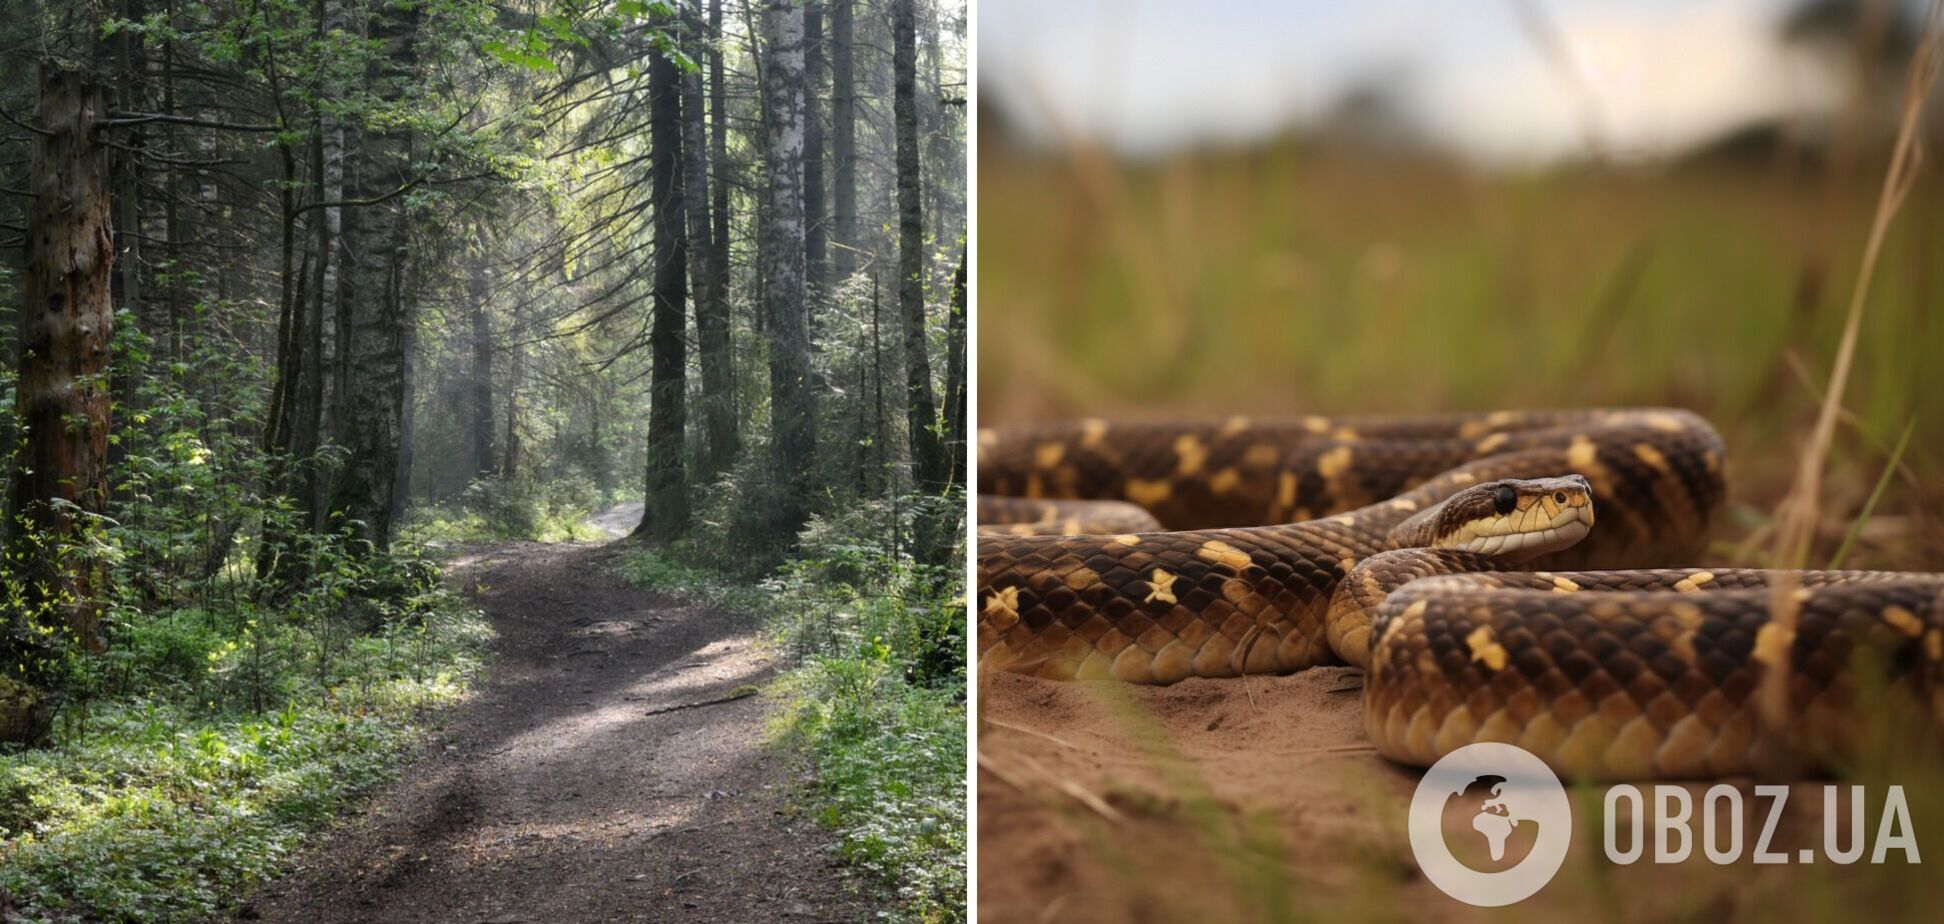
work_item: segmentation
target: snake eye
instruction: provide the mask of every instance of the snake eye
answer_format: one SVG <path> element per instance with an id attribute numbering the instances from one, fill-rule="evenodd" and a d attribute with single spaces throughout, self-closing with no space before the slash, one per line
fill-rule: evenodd
<path id="1" fill-rule="evenodd" d="M 1564 505 L 1567 501 L 1567 497 L 1563 491 L 1556 491 L 1553 496 L 1553 498 L 1556 504 Z"/>
<path id="2" fill-rule="evenodd" d="M 1516 506 L 1517 496 L 1515 489 L 1511 485 L 1501 484 L 1496 489 L 1494 499 L 1496 512 L 1500 515 L 1510 514 Z"/>

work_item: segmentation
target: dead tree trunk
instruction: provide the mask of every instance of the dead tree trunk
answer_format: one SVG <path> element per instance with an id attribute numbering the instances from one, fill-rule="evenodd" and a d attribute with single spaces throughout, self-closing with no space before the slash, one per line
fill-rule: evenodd
<path id="1" fill-rule="evenodd" d="M 99 651 L 102 563 L 90 556 L 81 541 L 91 515 L 106 512 L 110 404 L 108 362 L 113 325 L 111 212 L 105 149 L 94 135 L 102 112 L 102 90 L 80 71 L 49 62 L 40 69 L 38 128 L 29 171 L 33 195 L 27 215 L 16 406 L 23 443 L 7 509 L 7 553 L 19 566 L 20 593 L 31 612 L 44 605 L 58 609 L 71 640 L 85 650 Z"/>
<path id="2" fill-rule="evenodd" d="M 899 301 L 904 333 L 907 392 L 907 418 L 915 482 L 924 490 L 942 489 L 948 477 L 944 448 L 937 429 L 937 416 L 929 363 L 924 296 L 925 275 L 923 197 L 916 105 L 916 64 L 914 0 L 894 0 L 894 117 L 896 132 L 897 195 L 899 214 Z"/>

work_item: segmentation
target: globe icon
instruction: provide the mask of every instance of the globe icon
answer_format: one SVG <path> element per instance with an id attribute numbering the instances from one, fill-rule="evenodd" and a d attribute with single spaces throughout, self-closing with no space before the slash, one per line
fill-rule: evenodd
<path id="1" fill-rule="evenodd" d="M 1505 776 L 1479 775 L 1460 791 L 1449 796 L 1444 805 L 1443 829 L 1447 848 L 1455 859 L 1478 872 L 1498 872 L 1518 866 L 1530 853 L 1538 838 L 1540 825 L 1535 812 L 1525 806 L 1518 787 L 1507 787 Z"/>

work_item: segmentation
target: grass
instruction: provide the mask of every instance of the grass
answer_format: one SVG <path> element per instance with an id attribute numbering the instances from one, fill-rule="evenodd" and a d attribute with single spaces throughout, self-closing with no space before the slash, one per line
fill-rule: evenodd
<path id="1" fill-rule="evenodd" d="M 993 141 L 981 152 L 980 405 L 983 422 L 1049 417 L 1411 412 L 1620 404 L 1677 404 L 1705 414 L 1728 440 L 1732 510 L 1724 541 L 1763 525 L 1792 480 L 1797 451 L 1811 430 L 1872 216 L 1876 190 L 1867 177 L 1841 184 L 1785 162 L 1643 171 L 1560 170 L 1549 174 L 1484 176 L 1438 162 L 1357 157 L 1306 146 L 1190 155 L 1158 164 L 1123 166 L 1020 153 Z M 1891 567 L 1937 566 L 1944 528 L 1933 515 L 1944 495 L 1944 405 L 1944 366 L 1929 360 L 1944 350 L 1944 182 L 1933 172 L 1919 178 L 1897 222 L 1885 233 L 1845 400 L 1855 422 L 1839 431 L 1830 464 L 1817 558 L 1825 561 L 1874 484 L 1897 433 L 1913 425 L 1903 476 L 1895 479 L 1851 560 Z"/>
<path id="2" fill-rule="evenodd" d="M 105 680 L 116 692 L 62 710 L 54 740 L 44 748 L 0 753 L 0 906 L 12 905 L 8 921 L 203 922 L 222 915 L 254 885 L 282 870 L 302 840 L 391 772 L 437 708 L 459 697 L 479 664 L 489 632 L 481 616 L 442 596 L 436 605 L 394 620 L 376 632 L 355 632 L 329 618 L 303 621 L 218 619 L 202 613 L 171 613 L 131 627 L 115 640 Z"/>
<path id="3" fill-rule="evenodd" d="M 759 584 L 688 564 L 678 551 L 635 549 L 622 556 L 617 567 L 634 584 L 768 617 L 774 644 L 792 655 L 794 665 L 769 688 L 781 704 L 774 730 L 779 743 L 804 755 L 814 778 L 804 793 L 811 816 L 838 834 L 845 861 L 896 895 L 898 919 L 933 924 L 964 921 L 967 895 L 964 678 L 962 660 L 940 678 L 927 675 L 928 623 L 961 619 L 962 601 L 937 598 L 924 572 L 905 562 L 851 561 L 845 569 L 861 582 L 848 581 L 815 562 L 798 562 Z"/>

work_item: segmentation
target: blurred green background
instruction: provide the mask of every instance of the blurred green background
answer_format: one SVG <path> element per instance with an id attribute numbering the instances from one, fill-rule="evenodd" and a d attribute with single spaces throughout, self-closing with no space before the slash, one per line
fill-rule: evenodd
<path id="1" fill-rule="evenodd" d="M 1729 442 L 1731 503 L 1714 557 L 1760 563 L 1761 550 L 1745 548 L 1788 487 L 1826 384 L 1889 156 L 1908 59 L 1923 22 L 1898 3 L 1779 4 L 1748 28 L 1796 67 L 1824 62 L 1831 91 L 1701 118 L 1683 140 L 1629 132 L 1625 118 L 1610 115 L 1509 154 L 1423 113 L 1423 76 L 1395 85 L 1355 78 L 1307 119 L 1293 116 L 1241 141 L 1186 130 L 1170 135 L 1140 121 L 1142 98 L 1115 98 L 1121 122 L 1098 118 L 1071 75 L 1034 81 L 1007 70 L 1045 25 L 1003 3 L 982 8 L 978 406 L 982 426 L 1042 418 L 1437 411 L 1669 403 L 1706 414 Z M 1901 568 L 1944 568 L 1944 387 L 1944 181 L 1928 163 L 1892 228 L 1875 275 L 1825 489 L 1818 555 L 1824 561 L 1855 522 L 1905 426 L 1913 427 L 1909 447 L 1849 563 Z M 1573 83 L 1577 57 L 1549 68 L 1547 53 L 1580 47 L 1571 16 L 1538 24 L 1500 23 L 1533 59 L 1532 80 Z M 1555 86 L 1541 90 L 1597 113 L 1628 112 L 1627 93 L 1654 93 L 1638 79 L 1603 82 L 1591 67 L 1584 94 Z M 1142 67 L 1196 69 L 1198 59 L 1148 62 L 1136 37 L 1116 32 Z M 1944 147 L 1935 99 L 1920 129 L 1934 151 Z M 1661 69 L 1650 27 L 1636 56 Z M 1508 84 L 1506 107 L 1524 98 Z"/>

